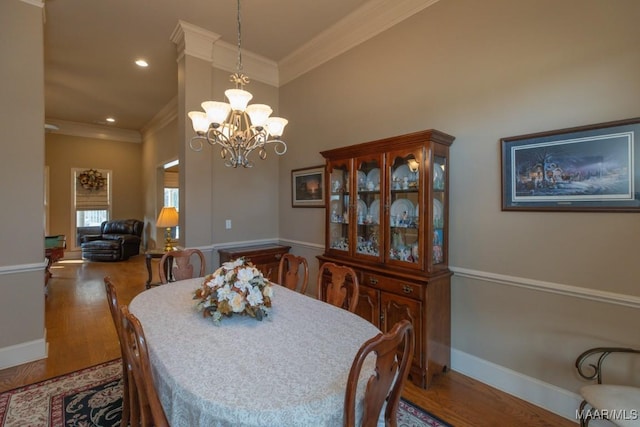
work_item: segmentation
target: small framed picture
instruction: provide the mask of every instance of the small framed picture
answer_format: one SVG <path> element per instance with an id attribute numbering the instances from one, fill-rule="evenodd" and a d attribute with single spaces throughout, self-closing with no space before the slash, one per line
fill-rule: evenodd
<path id="1" fill-rule="evenodd" d="M 292 207 L 325 207 L 325 201 L 324 180 L 325 166 L 323 165 L 299 169 L 291 170 L 292 182 Z"/>
<path id="2" fill-rule="evenodd" d="M 640 211 L 640 147 L 636 146 L 640 137 L 640 118 L 636 118 L 579 127 L 505 138 L 501 138 L 502 162 L 502 210 L 555 211 L 584 211 L 635 212 Z"/>

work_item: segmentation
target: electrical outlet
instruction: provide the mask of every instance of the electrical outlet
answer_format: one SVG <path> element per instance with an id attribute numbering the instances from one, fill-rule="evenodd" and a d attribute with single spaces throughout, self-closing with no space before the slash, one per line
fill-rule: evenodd
<path id="1" fill-rule="evenodd" d="M 226 219 L 228 220 L 225 220 L 225 227 L 228 231 L 229 230 L 232 228 L 232 223 L 230 219 Z"/>

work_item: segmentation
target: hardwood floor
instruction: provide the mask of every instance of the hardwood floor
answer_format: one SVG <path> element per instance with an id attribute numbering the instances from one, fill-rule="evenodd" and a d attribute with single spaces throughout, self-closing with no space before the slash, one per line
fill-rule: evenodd
<path id="1" fill-rule="evenodd" d="M 106 300 L 103 278 L 108 275 L 113 279 L 121 303 L 128 304 L 133 297 L 144 290 L 147 273 L 142 254 L 124 262 L 108 263 L 86 262 L 70 260 L 56 263 L 51 270 L 53 276 L 49 282 L 49 294 L 46 300 L 46 323 L 49 352 L 48 358 L 0 371 L 0 392 L 49 378 L 120 357 L 119 345 Z M 409 384 L 402 395 L 437 416 L 457 427 L 471 426 L 475 427 L 488 426 L 575 427 L 577 424 L 453 371 L 435 377 L 434 384 L 426 391 Z"/>

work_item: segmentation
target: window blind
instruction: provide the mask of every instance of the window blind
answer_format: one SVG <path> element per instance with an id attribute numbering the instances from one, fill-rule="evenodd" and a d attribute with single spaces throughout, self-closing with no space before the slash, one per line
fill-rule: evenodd
<path id="1" fill-rule="evenodd" d="M 178 188 L 179 186 L 179 173 L 177 172 L 173 172 L 165 171 L 164 174 L 164 187 L 167 188 Z"/>
<path id="2" fill-rule="evenodd" d="M 111 171 L 106 170 L 88 169 L 78 169 L 74 171 L 75 195 L 76 210 L 95 210 L 108 209 L 110 204 L 109 193 Z"/>

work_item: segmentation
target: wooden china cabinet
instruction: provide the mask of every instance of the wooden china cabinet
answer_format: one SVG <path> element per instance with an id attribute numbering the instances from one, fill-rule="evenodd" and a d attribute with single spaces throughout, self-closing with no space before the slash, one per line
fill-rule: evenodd
<path id="1" fill-rule="evenodd" d="M 320 263 L 331 262 L 352 267 L 358 275 L 360 292 L 356 313 L 373 323 L 385 332 L 401 319 L 409 319 L 414 327 L 416 343 L 410 378 L 418 386 L 427 388 L 436 373 L 446 371 L 450 366 L 450 278 L 452 274 L 448 267 L 448 192 L 449 148 L 455 138 L 436 130 L 428 130 L 321 152 L 326 160 L 325 188 L 327 188 L 325 253 L 319 257 Z M 327 282 L 322 282 L 321 293 L 325 290 Z"/>

